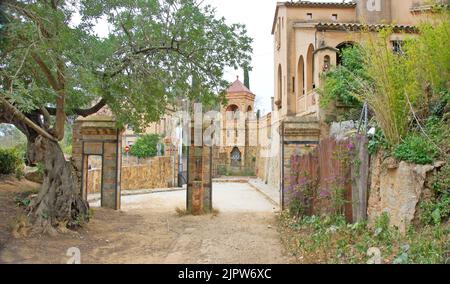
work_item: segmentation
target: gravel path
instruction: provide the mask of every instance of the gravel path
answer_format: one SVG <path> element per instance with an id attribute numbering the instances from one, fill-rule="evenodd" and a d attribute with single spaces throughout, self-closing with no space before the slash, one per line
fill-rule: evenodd
<path id="1" fill-rule="evenodd" d="M 66 253 L 68 248 L 75 247 L 80 249 L 82 263 L 240 263 L 289 263 L 292 259 L 284 254 L 276 224 L 275 206 L 256 190 L 244 183 L 216 183 L 213 189 L 213 205 L 220 212 L 216 215 L 178 217 L 174 208 L 185 208 L 185 191 L 180 191 L 128 196 L 122 197 L 123 210 L 118 212 L 97 208 L 91 222 L 78 232 L 52 237 L 44 236 L 40 238 L 11 239 L 0 252 L 0 263 L 65 263 L 67 259 Z"/>

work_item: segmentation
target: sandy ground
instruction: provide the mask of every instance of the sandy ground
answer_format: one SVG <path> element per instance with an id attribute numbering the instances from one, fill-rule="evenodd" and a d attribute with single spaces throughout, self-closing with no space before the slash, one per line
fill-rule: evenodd
<path id="1" fill-rule="evenodd" d="M 122 198 L 123 210 L 117 212 L 94 207 L 94 217 L 88 225 L 77 231 L 53 237 L 45 236 L 17 239 L 4 237 L 0 252 L 0 263 L 66 263 L 69 258 L 66 254 L 68 248 L 75 247 L 80 249 L 82 263 L 227 263 L 288 263 L 293 260 L 283 252 L 282 246 L 276 224 L 275 215 L 276 208 L 258 192 L 246 184 L 238 183 L 214 184 L 213 195 L 213 204 L 220 214 L 196 217 L 192 216 L 179 217 L 175 212 L 175 207 L 185 209 L 185 191 L 168 192 L 134 196 L 126 196 Z M 4 194 L 0 186 L 0 195 Z M 7 200 L 1 200 L 3 204 Z"/>

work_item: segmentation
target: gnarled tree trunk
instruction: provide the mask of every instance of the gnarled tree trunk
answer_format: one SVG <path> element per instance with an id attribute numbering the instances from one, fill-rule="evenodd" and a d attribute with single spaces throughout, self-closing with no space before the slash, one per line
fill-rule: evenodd
<path id="1" fill-rule="evenodd" d="M 52 234 L 56 233 L 58 228 L 63 229 L 81 225 L 84 221 L 88 221 L 89 205 L 81 196 L 74 168 L 70 162 L 66 161 L 60 145 L 55 141 L 38 134 L 38 133 L 8 108 L 0 104 L 0 123 L 9 123 L 15 125 L 27 138 L 28 143 L 27 148 L 26 159 L 28 165 L 34 165 L 40 162 L 44 164 L 44 181 L 41 189 L 37 197 L 33 200 L 28 208 L 28 215 L 35 233 L 48 233 Z M 27 118 L 37 125 L 44 127 L 39 113 L 26 114 Z"/>
<path id="2" fill-rule="evenodd" d="M 89 205 L 80 195 L 78 184 L 73 166 L 70 162 L 66 160 L 59 144 L 39 135 L 31 144 L 28 150 L 28 159 L 38 162 L 44 163 L 44 181 L 41 189 L 38 195 L 31 203 L 28 209 L 30 218 L 34 226 L 34 231 L 51 233 L 55 233 L 55 228 L 64 228 L 77 226 L 88 220 Z"/>

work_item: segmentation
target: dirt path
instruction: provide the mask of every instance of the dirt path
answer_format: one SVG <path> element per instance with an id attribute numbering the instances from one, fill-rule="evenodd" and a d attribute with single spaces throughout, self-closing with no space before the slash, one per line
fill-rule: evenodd
<path id="1" fill-rule="evenodd" d="M 175 212 L 175 207 L 184 208 L 185 200 L 185 191 L 169 192 L 135 196 L 127 196 L 122 199 L 123 211 L 117 212 L 95 208 L 94 218 L 87 226 L 77 232 L 73 232 L 55 237 L 43 236 L 39 238 L 11 239 L 5 243 L 0 252 L 0 263 L 65 263 L 68 258 L 66 254 L 68 248 L 75 247 L 81 249 L 81 263 L 284 263 L 288 263 L 292 260 L 283 253 L 279 235 L 276 229 L 275 208 L 259 193 L 246 184 L 215 184 L 213 194 L 213 203 L 220 212 L 216 217 L 210 216 L 195 217 L 191 216 L 179 217 Z"/>

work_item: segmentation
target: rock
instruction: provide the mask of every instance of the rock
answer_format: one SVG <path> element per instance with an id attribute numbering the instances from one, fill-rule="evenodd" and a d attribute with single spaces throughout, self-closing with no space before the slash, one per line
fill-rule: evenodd
<path id="1" fill-rule="evenodd" d="M 383 162 L 383 166 L 388 169 L 397 169 L 399 166 L 399 162 L 395 159 L 391 157 L 389 157 Z"/>
<path id="2" fill-rule="evenodd" d="M 417 165 L 404 162 L 397 163 L 391 159 L 386 159 L 382 164 L 375 162 L 372 167 L 372 177 L 368 209 L 369 221 L 372 225 L 374 220 L 384 212 L 388 213 L 391 225 L 397 227 L 403 233 L 405 233 L 409 225 L 417 218 L 419 203 L 428 195 L 426 186 L 428 174 L 435 169 L 435 165 Z"/>

